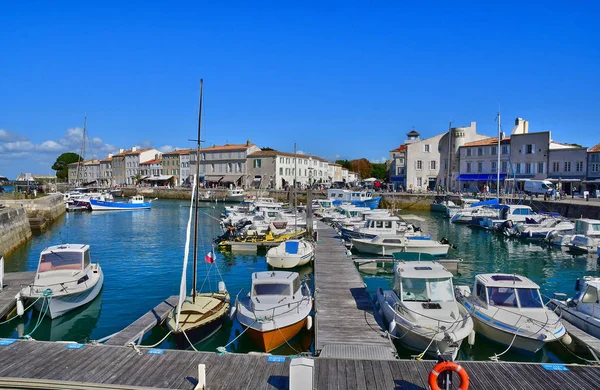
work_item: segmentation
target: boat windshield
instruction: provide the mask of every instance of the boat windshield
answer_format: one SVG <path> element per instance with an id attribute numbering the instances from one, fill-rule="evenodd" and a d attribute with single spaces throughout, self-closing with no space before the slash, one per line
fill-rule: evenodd
<path id="1" fill-rule="evenodd" d="M 489 304 L 495 306 L 514 307 L 518 307 L 517 301 L 514 288 L 500 287 L 488 287 L 487 289 L 489 300 Z"/>
<path id="2" fill-rule="evenodd" d="M 432 279 L 412 278 L 402 278 L 402 301 L 409 301 L 426 302 L 430 300 L 433 302 L 449 302 L 454 300 L 452 285 L 450 278 L 436 278 Z"/>
<path id="3" fill-rule="evenodd" d="M 38 273 L 57 270 L 69 270 L 78 271 L 82 270 L 82 254 L 79 252 L 51 252 L 42 254 L 38 269 Z"/>
<path id="4" fill-rule="evenodd" d="M 289 284 L 271 283 L 266 284 L 255 284 L 254 289 L 253 296 L 274 295 L 284 295 L 288 296 L 291 295 L 290 286 Z"/>
<path id="5" fill-rule="evenodd" d="M 543 308 L 544 306 L 541 299 L 538 289 L 528 288 L 517 288 L 517 293 L 521 308 Z"/>

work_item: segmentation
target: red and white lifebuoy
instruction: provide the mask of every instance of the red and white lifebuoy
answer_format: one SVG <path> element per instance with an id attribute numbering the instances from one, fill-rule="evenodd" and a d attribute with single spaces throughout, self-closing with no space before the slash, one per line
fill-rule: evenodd
<path id="1" fill-rule="evenodd" d="M 453 371 L 457 373 L 460 379 L 460 390 L 467 390 L 469 387 L 469 378 L 467 372 L 459 364 L 452 362 L 440 362 L 433 368 L 429 375 L 428 380 L 429 385 L 431 390 L 441 390 L 437 383 L 438 375 L 445 371 Z"/>

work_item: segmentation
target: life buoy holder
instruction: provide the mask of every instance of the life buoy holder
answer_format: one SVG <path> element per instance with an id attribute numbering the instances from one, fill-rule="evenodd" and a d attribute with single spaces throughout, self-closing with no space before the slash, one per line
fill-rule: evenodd
<path id="1" fill-rule="evenodd" d="M 460 379 L 460 390 L 467 390 L 469 387 L 469 377 L 466 371 L 458 364 L 454 362 L 440 362 L 433 368 L 429 375 L 428 380 L 429 385 L 431 390 L 441 390 L 437 383 L 438 375 L 445 371 L 453 371 L 457 373 Z"/>

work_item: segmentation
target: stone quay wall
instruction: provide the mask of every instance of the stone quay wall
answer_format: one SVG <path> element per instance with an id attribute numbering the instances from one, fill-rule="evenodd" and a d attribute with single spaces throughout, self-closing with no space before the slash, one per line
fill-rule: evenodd
<path id="1" fill-rule="evenodd" d="M 32 233 L 27 215 L 25 209 L 21 208 L 6 208 L 0 210 L 0 255 L 7 256 L 20 246 L 26 242 L 32 237 Z"/>
<path id="2" fill-rule="evenodd" d="M 25 210 L 30 223 L 31 229 L 42 231 L 65 213 L 66 209 L 64 204 L 63 195 L 59 194 L 53 194 L 35 199 L 12 200 L 10 199 L 0 199 L 0 205 L 13 209 L 21 208 Z"/>

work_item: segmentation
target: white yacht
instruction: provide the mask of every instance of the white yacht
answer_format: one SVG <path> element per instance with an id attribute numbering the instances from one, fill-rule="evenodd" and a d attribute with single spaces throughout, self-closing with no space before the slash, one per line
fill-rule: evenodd
<path id="1" fill-rule="evenodd" d="M 370 239 L 366 239 L 352 238 L 352 246 L 359 252 L 365 254 L 373 254 L 383 256 L 390 256 L 397 252 L 405 252 L 426 253 L 435 256 L 446 256 L 451 245 L 439 241 L 431 240 L 429 236 L 418 237 L 418 236 L 409 237 L 396 235 L 380 235 Z"/>
<path id="2" fill-rule="evenodd" d="M 535 213 L 531 207 L 526 205 L 499 205 L 498 218 L 490 217 L 485 217 L 481 219 L 480 226 L 486 229 L 491 230 L 509 220 L 514 224 L 517 223 L 527 223 L 529 224 L 536 223 L 542 218 L 536 213 Z"/>
<path id="3" fill-rule="evenodd" d="M 566 294 L 555 294 L 554 299 L 550 300 L 549 305 L 564 320 L 574 325 L 592 336 L 600 339 L 600 304 L 599 300 L 600 282 L 600 277 L 586 276 L 577 279 L 576 288 L 577 294 L 573 297 L 566 300 L 558 298 L 561 296 L 566 297 Z"/>
<path id="4" fill-rule="evenodd" d="M 517 275 L 497 273 L 476 275 L 472 292 L 468 286 L 457 286 L 455 290 L 457 301 L 473 314 L 476 332 L 496 342 L 516 349 L 534 353 L 541 349 L 545 344 L 558 340 L 566 334 L 566 330 L 562 324 L 559 317 L 544 305 L 539 290 L 539 286 L 526 277 Z"/>
<path id="5" fill-rule="evenodd" d="M 495 219 L 499 217 L 498 201 L 495 199 L 485 201 L 473 204 L 469 207 L 464 208 L 456 212 L 451 218 L 451 222 L 456 223 L 465 223 L 467 224 L 472 222 L 473 218 L 493 218 Z"/>
<path id="6" fill-rule="evenodd" d="M 87 244 L 64 244 L 46 248 L 41 252 L 37 272 L 33 283 L 20 291 L 19 296 L 29 301 L 35 301 L 34 308 L 53 319 L 62 315 L 93 300 L 101 291 L 103 284 L 103 273 L 98 263 L 91 263 L 90 248 Z"/>
<path id="7" fill-rule="evenodd" d="M 462 341 L 473 332 L 473 322 L 470 314 L 464 307 L 457 304 L 453 291 L 452 274 L 439 263 L 434 261 L 400 261 L 394 265 L 394 285 L 393 290 L 384 290 L 380 287 L 376 293 L 377 305 L 389 324 L 389 332 L 399 339 L 400 343 L 412 350 L 428 353 L 432 357 L 442 354 L 452 355 L 452 360 L 456 359 Z"/>
<path id="8" fill-rule="evenodd" d="M 363 239 L 373 238 L 378 235 L 393 235 L 416 236 L 423 236 L 421 230 L 413 225 L 407 223 L 396 216 L 378 214 L 374 215 L 368 216 L 364 223 L 359 227 L 340 227 L 340 232 L 344 240 L 349 241 L 353 238 L 365 238 Z"/>
<path id="9" fill-rule="evenodd" d="M 553 245 L 564 246 L 568 247 L 570 251 L 580 252 L 596 253 L 600 247 L 600 220 L 594 219 L 583 218 L 575 220 L 575 228 L 571 231 L 562 231 L 554 230 L 547 234 L 547 241 Z"/>
<path id="10" fill-rule="evenodd" d="M 276 246 L 269 249 L 266 255 L 266 260 L 269 265 L 275 268 L 285 268 L 283 269 L 298 267 L 306 264 L 314 259 L 314 248 L 313 244 L 305 240 L 287 240 Z"/>
<path id="11" fill-rule="evenodd" d="M 224 199 L 225 202 L 242 202 L 245 198 L 245 193 L 243 188 L 233 188 L 227 190 L 227 194 Z"/>
<path id="12" fill-rule="evenodd" d="M 236 317 L 240 324 L 245 328 L 250 339 L 265 352 L 269 352 L 288 342 L 304 328 L 310 329 L 312 325 L 312 318 L 310 314 L 313 303 L 311 292 L 307 284 L 301 281 L 298 273 L 283 271 L 265 271 L 252 273 L 252 285 L 250 293 L 246 296 L 239 299 L 236 304 Z"/>

